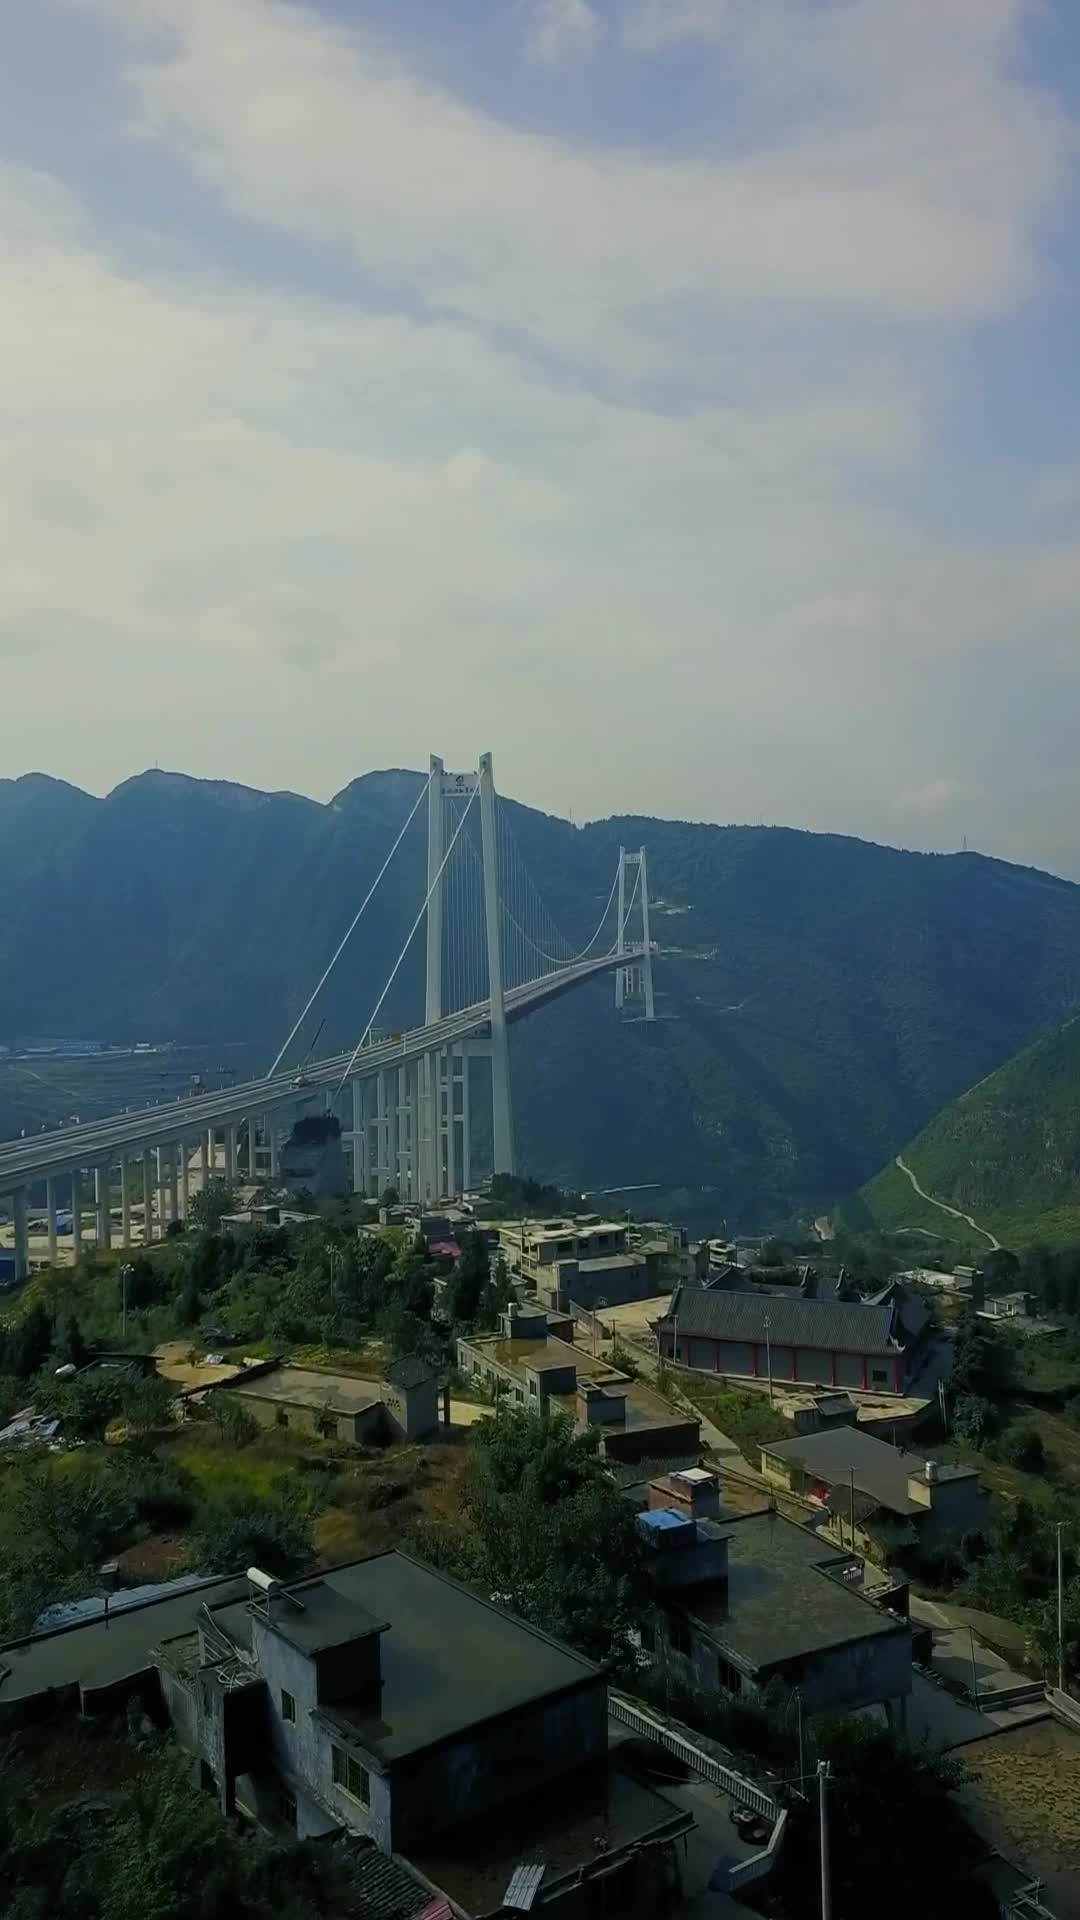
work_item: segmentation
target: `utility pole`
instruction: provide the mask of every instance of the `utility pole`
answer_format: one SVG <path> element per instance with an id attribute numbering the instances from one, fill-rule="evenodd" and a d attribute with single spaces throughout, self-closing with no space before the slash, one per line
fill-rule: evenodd
<path id="1" fill-rule="evenodd" d="M 855 1526 L 855 1499 L 854 1468 L 849 1470 L 849 1520 L 851 1548 L 854 1553 L 856 1549 Z"/>
<path id="2" fill-rule="evenodd" d="M 803 1790 L 803 1784 L 805 1771 L 804 1756 L 803 1714 L 801 1688 L 795 1688 L 795 1699 L 797 1711 L 797 1729 L 800 1794 Z"/>
<path id="3" fill-rule="evenodd" d="M 771 1345 L 770 1332 L 771 1324 L 769 1316 L 766 1314 L 763 1321 L 765 1334 L 767 1359 L 768 1390 L 770 1405 L 774 1405 L 774 1397 L 771 1358 Z"/>
<path id="4" fill-rule="evenodd" d="M 126 1346 L 128 1284 L 132 1269 L 130 1263 L 124 1263 L 121 1268 L 122 1298 L 122 1341 Z"/>
<path id="5" fill-rule="evenodd" d="M 982 1711 L 980 1700 L 978 1672 L 973 1631 L 969 1624 L 969 1636 L 972 1677 L 972 1687 L 973 1701 L 977 1711 Z"/>
<path id="6" fill-rule="evenodd" d="M 1057 1654 L 1058 1688 L 1061 1693 L 1065 1691 L 1064 1632 L 1062 1536 L 1063 1522 L 1057 1522 L 1056 1527 L 1057 1612 Z"/>
<path id="7" fill-rule="evenodd" d="M 827 1787 L 830 1771 L 829 1762 L 818 1760 L 817 1767 L 819 1806 L 820 1867 L 820 1908 L 821 1920 L 831 1920 Z"/>

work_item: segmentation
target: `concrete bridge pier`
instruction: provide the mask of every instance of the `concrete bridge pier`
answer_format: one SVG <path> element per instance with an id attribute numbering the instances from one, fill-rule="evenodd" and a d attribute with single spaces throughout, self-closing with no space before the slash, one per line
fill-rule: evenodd
<path id="1" fill-rule="evenodd" d="M 131 1247 L 131 1165 L 126 1151 L 121 1155 L 120 1166 L 121 1196 L 121 1220 L 122 1242 L 125 1251 Z"/>
<path id="2" fill-rule="evenodd" d="M 226 1126 L 224 1135 L 225 1153 L 225 1178 L 228 1185 L 234 1188 L 237 1178 L 237 1130 L 236 1123 L 230 1123 Z"/>
<path id="3" fill-rule="evenodd" d="M 174 1144 L 167 1149 L 167 1158 L 169 1174 L 169 1214 L 170 1222 L 176 1222 L 180 1219 L 179 1206 L 178 1175 L 178 1147 Z"/>
<path id="4" fill-rule="evenodd" d="M 188 1142 L 182 1141 L 179 1145 L 178 1151 L 180 1158 L 180 1218 L 186 1225 L 189 1215 L 190 1193 L 190 1178 L 189 1174 L 190 1146 Z"/>
<path id="5" fill-rule="evenodd" d="M 81 1171 L 73 1171 L 71 1178 L 71 1197 L 73 1256 L 76 1264 L 81 1256 L 82 1244 L 83 1200 Z"/>
<path id="6" fill-rule="evenodd" d="M 271 1183 L 276 1183 L 279 1177 L 278 1139 L 275 1114 L 268 1113 L 264 1122 L 264 1130 L 269 1147 L 269 1171 Z"/>
<path id="7" fill-rule="evenodd" d="M 153 1196 L 153 1179 L 151 1150 L 147 1149 L 143 1152 L 142 1160 L 143 1214 L 144 1218 L 143 1245 L 150 1245 L 154 1236 Z"/>
<path id="8" fill-rule="evenodd" d="M 46 1185 L 46 1210 L 48 1241 L 48 1256 L 50 1265 L 55 1265 L 58 1257 L 58 1236 L 55 1179 L 49 1176 Z"/>
<path id="9" fill-rule="evenodd" d="M 17 1280 L 25 1280 L 29 1275 L 28 1197 L 26 1188 L 17 1188 L 12 1196 L 14 1228 L 15 1271 Z"/>
<path id="10" fill-rule="evenodd" d="M 99 1249 L 110 1250 L 112 1241 L 111 1228 L 111 1170 L 107 1164 L 95 1169 L 96 1242 Z"/>
<path id="11" fill-rule="evenodd" d="M 158 1237 L 164 1239 L 169 1219 L 168 1206 L 168 1172 L 167 1149 L 160 1146 L 155 1149 L 155 1188 L 157 1200 Z"/>

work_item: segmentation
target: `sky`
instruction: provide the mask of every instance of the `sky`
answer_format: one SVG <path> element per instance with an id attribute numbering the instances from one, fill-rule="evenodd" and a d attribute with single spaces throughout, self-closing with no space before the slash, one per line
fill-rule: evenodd
<path id="1" fill-rule="evenodd" d="M 0 27 L 0 775 L 42 769 L 99 792 L 152 764 L 327 797 L 373 766 L 472 765 L 490 749 L 503 792 L 577 820 L 617 812 L 798 825 L 935 850 L 969 847 L 1080 877 L 1080 16 L 1075 0 L 292 0 L 12 0 Z"/>

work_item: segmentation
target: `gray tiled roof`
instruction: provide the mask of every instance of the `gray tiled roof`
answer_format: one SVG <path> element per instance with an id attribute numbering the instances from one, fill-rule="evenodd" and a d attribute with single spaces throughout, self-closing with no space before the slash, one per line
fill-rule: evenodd
<path id="1" fill-rule="evenodd" d="M 359 1900 L 354 1911 L 363 1914 L 365 1920 L 413 1920 L 430 1902 L 431 1896 L 426 1887 L 394 1860 L 385 1855 L 372 1843 L 349 1850 L 347 1865 L 348 1877 Z"/>
<path id="2" fill-rule="evenodd" d="M 897 1351 L 894 1306 L 798 1299 L 765 1298 L 679 1286 L 667 1314 L 658 1324 L 669 1332 L 676 1324 L 679 1336 L 764 1343 L 766 1314 L 770 1322 L 769 1335 L 773 1346 L 842 1351 L 858 1354 L 882 1354 Z"/>

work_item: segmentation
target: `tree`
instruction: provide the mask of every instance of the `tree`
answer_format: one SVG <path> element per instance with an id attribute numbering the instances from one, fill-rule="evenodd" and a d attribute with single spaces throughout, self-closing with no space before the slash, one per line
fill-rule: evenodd
<path id="1" fill-rule="evenodd" d="M 66 1318 L 59 1348 L 65 1363 L 80 1368 L 86 1365 L 89 1353 L 76 1315 L 72 1311 Z"/>
<path id="2" fill-rule="evenodd" d="M 825 1760 L 829 1766 L 830 1857 L 834 1920 L 862 1920 L 871 1907 L 877 1920 L 909 1920 L 914 1911 L 924 1920 L 991 1920 L 998 1911 L 996 1902 L 970 1876 L 984 1849 L 965 1821 L 955 1795 L 966 1778 L 961 1764 L 927 1746 L 917 1746 L 862 1718 L 844 1717 L 813 1724 L 810 1746 L 814 1761 Z M 818 1920 L 818 1836 L 814 1798 L 793 1808 L 779 1869 L 778 1890 L 793 1920 Z"/>
<path id="3" fill-rule="evenodd" d="M 952 1429 L 955 1437 L 976 1450 L 982 1447 L 993 1434 L 995 1422 L 994 1410 L 990 1402 L 982 1396 L 970 1393 L 959 1396 L 955 1403 L 952 1419 Z"/>
<path id="4" fill-rule="evenodd" d="M 322 1851 L 273 1842 L 259 1832 L 242 1835 L 222 1818 L 212 1799 L 191 1785 L 189 1762 L 169 1742 L 156 1740 L 138 1761 L 121 1794 L 94 1795 L 91 1807 L 68 1795 L 58 1804 L 16 1745 L 9 1750 L 0 1780 L 0 1877 L 8 1920 L 87 1920 L 87 1916 L 108 1916 L 108 1920 L 205 1920 L 205 1916 L 229 1914 L 231 1920 L 315 1920 L 315 1915 L 353 1910 L 348 1885 L 336 1863 Z M 89 1775 L 100 1774 L 101 1760 L 91 1741 L 86 1756 Z"/>
<path id="5" fill-rule="evenodd" d="M 1043 1441 L 1037 1429 L 1029 1425 L 1013 1427 L 1001 1440 L 1001 1456 L 1006 1463 L 1021 1471 L 1029 1473 L 1040 1473 L 1045 1470 L 1047 1462 Z"/>
<path id="6" fill-rule="evenodd" d="M 248 1491 L 234 1488 L 210 1500 L 197 1517 L 192 1542 L 192 1560 L 200 1569 L 232 1574 L 254 1564 L 276 1577 L 286 1577 L 303 1569 L 311 1561 L 313 1546 L 310 1502 L 294 1481 L 279 1480 L 265 1497 L 254 1504 Z"/>
<path id="7" fill-rule="evenodd" d="M 419 1550 L 546 1631 L 571 1642 L 592 1659 L 623 1658 L 650 1602 L 634 1516 L 599 1461 L 596 1434 L 576 1435 L 566 1417 L 502 1407 L 495 1418 L 475 1428 L 472 1456 L 462 1498 L 467 1524 L 424 1528 L 416 1541 Z"/>
<path id="8" fill-rule="evenodd" d="M 13 1328 L 7 1331 L 0 1330 L 0 1370 L 8 1372 L 25 1381 L 38 1372 L 48 1359 L 53 1343 L 53 1320 L 44 1306 L 38 1301 Z"/>
<path id="9" fill-rule="evenodd" d="M 490 1280 L 490 1259 L 486 1239 L 474 1228 L 467 1233 L 460 1255 L 453 1268 L 448 1288 L 448 1306 L 454 1324 L 471 1327 L 476 1323 L 484 1295 Z"/>
<path id="10" fill-rule="evenodd" d="M 397 1208 L 400 1204 L 400 1197 L 397 1188 L 389 1184 L 381 1193 L 379 1203 L 381 1208 L 388 1209 Z"/>
<path id="11" fill-rule="evenodd" d="M 139 1437 L 170 1427 L 174 1419 L 176 1408 L 175 1392 L 168 1382 L 155 1372 L 141 1377 L 130 1385 L 123 1397 L 122 1413 L 132 1434 Z"/>
<path id="12" fill-rule="evenodd" d="M 133 1382 L 123 1369 L 96 1366 L 66 1380 L 45 1377 L 37 1397 L 40 1409 L 61 1419 L 65 1436 L 85 1440 L 101 1440 L 111 1424 L 122 1412 Z"/>
<path id="13" fill-rule="evenodd" d="M 224 1217 L 236 1210 L 236 1196 L 232 1187 L 225 1180 L 216 1178 L 211 1180 L 192 1197 L 188 1214 L 189 1224 L 194 1228 L 216 1234 Z"/>

